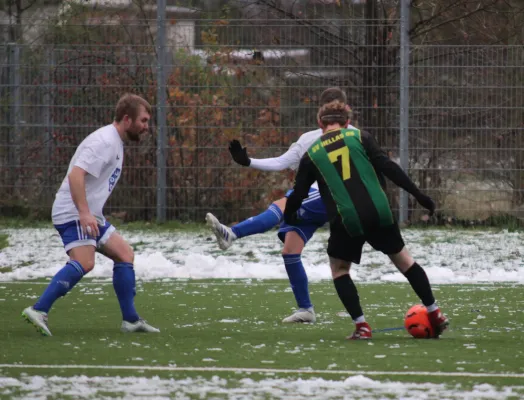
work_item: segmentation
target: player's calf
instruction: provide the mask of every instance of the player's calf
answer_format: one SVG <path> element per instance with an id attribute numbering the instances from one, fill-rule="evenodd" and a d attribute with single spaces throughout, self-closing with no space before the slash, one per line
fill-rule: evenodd
<path id="1" fill-rule="evenodd" d="M 81 280 L 85 273 L 83 267 L 78 261 L 70 260 L 66 264 L 62 269 L 57 272 L 47 287 L 44 292 L 33 306 L 33 309 L 47 314 L 56 300 L 61 297 L 63 297 L 72 290 L 75 285 Z"/>
<path id="2" fill-rule="evenodd" d="M 113 287 L 118 299 L 122 314 L 123 320 L 132 323 L 136 322 L 140 320 L 139 316 L 135 308 L 134 299 L 136 292 L 136 281 L 134 268 L 133 264 L 121 262 L 114 264 L 113 273 Z"/>

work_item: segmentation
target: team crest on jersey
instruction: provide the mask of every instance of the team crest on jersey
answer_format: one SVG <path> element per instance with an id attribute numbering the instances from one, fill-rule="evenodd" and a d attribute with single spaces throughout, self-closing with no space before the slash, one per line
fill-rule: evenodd
<path id="1" fill-rule="evenodd" d="M 121 170 L 120 168 L 116 168 L 109 180 L 109 192 L 111 192 L 115 185 L 117 181 L 120 174 Z"/>

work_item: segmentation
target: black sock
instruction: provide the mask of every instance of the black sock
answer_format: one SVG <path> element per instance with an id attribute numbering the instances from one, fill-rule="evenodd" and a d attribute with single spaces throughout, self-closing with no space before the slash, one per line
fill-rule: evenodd
<path id="1" fill-rule="evenodd" d="M 357 289 L 352 280 L 349 274 L 343 275 L 333 280 L 336 289 L 339 297 L 341 301 L 353 320 L 363 316 L 363 312 L 360 303 L 358 294 Z"/>
<path id="2" fill-rule="evenodd" d="M 421 300 L 423 304 L 427 307 L 435 303 L 435 299 L 432 292 L 431 286 L 429 282 L 428 278 L 424 270 L 421 266 L 416 263 L 414 263 L 404 274 L 407 279 L 415 292 Z"/>

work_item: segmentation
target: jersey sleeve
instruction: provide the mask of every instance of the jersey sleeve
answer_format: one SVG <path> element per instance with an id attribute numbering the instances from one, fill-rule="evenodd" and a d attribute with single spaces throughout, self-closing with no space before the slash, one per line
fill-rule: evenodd
<path id="1" fill-rule="evenodd" d="M 375 140 L 372 135 L 367 132 L 361 132 L 362 143 L 369 158 L 374 168 L 385 176 L 398 186 L 405 190 L 409 193 L 416 197 L 421 193 L 417 186 L 414 183 L 398 164 L 391 160 L 385 152 L 378 144 Z"/>
<path id="2" fill-rule="evenodd" d="M 304 199 L 308 196 L 310 187 L 316 180 L 316 168 L 308 154 L 306 152 L 301 159 L 299 167 L 296 176 L 293 191 L 287 200 L 285 211 L 285 215 L 289 215 L 295 213 L 300 207 Z"/>
<path id="3" fill-rule="evenodd" d="M 386 153 L 378 144 L 374 138 L 370 133 L 365 131 L 361 131 L 362 143 L 371 162 L 375 167 L 381 167 L 388 163 L 390 159 Z"/>
<path id="4" fill-rule="evenodd" d="M 110 160 L 112 153 L 112 147 L 102 141 L 95 141 L 85 145 L 81 150 L 74 164 L 76 166 L 80 167 L 88 173 L 96 178 L 99 177 L 103 168 Z"/>
<path id="5" fill-rule="evenodd" d="M 296 169 L 298 166 L 303 153 L 302 147 L 298 142 L 292 144 L 288 150 L 285 153 L 278 157 L 273 158 L 257 159 L 251 158 L 251 162 L 250 167 L 261 170 L 266 171 L 281 171 L 287 168 Z"/>

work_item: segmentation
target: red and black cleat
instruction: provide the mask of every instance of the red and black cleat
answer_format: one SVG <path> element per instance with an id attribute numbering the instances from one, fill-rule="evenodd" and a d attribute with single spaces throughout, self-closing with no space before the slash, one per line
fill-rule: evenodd
<path id="1" fill-rule="evenodd" d="M 449 321 L 447 317 L 441 312 L 439 308 L 431 312 L 428 312 L 428 317 L 433 329 L 434 334 L 433 337 L 438 338 L 443 332 L 443 331 L 447 329 L 449 325 Z"/>
<path id="2" fill-rule="evenodd" d="M 371 339 L 372 337 L 372 331 L 370 326 L 367 322 L 363 322 L 361 323 L 357 323 L 356 325 L 356 329 L 352 335 L 347 337 L 346 338 L 346 339 L 351 340 L 362 340 Z"/>

